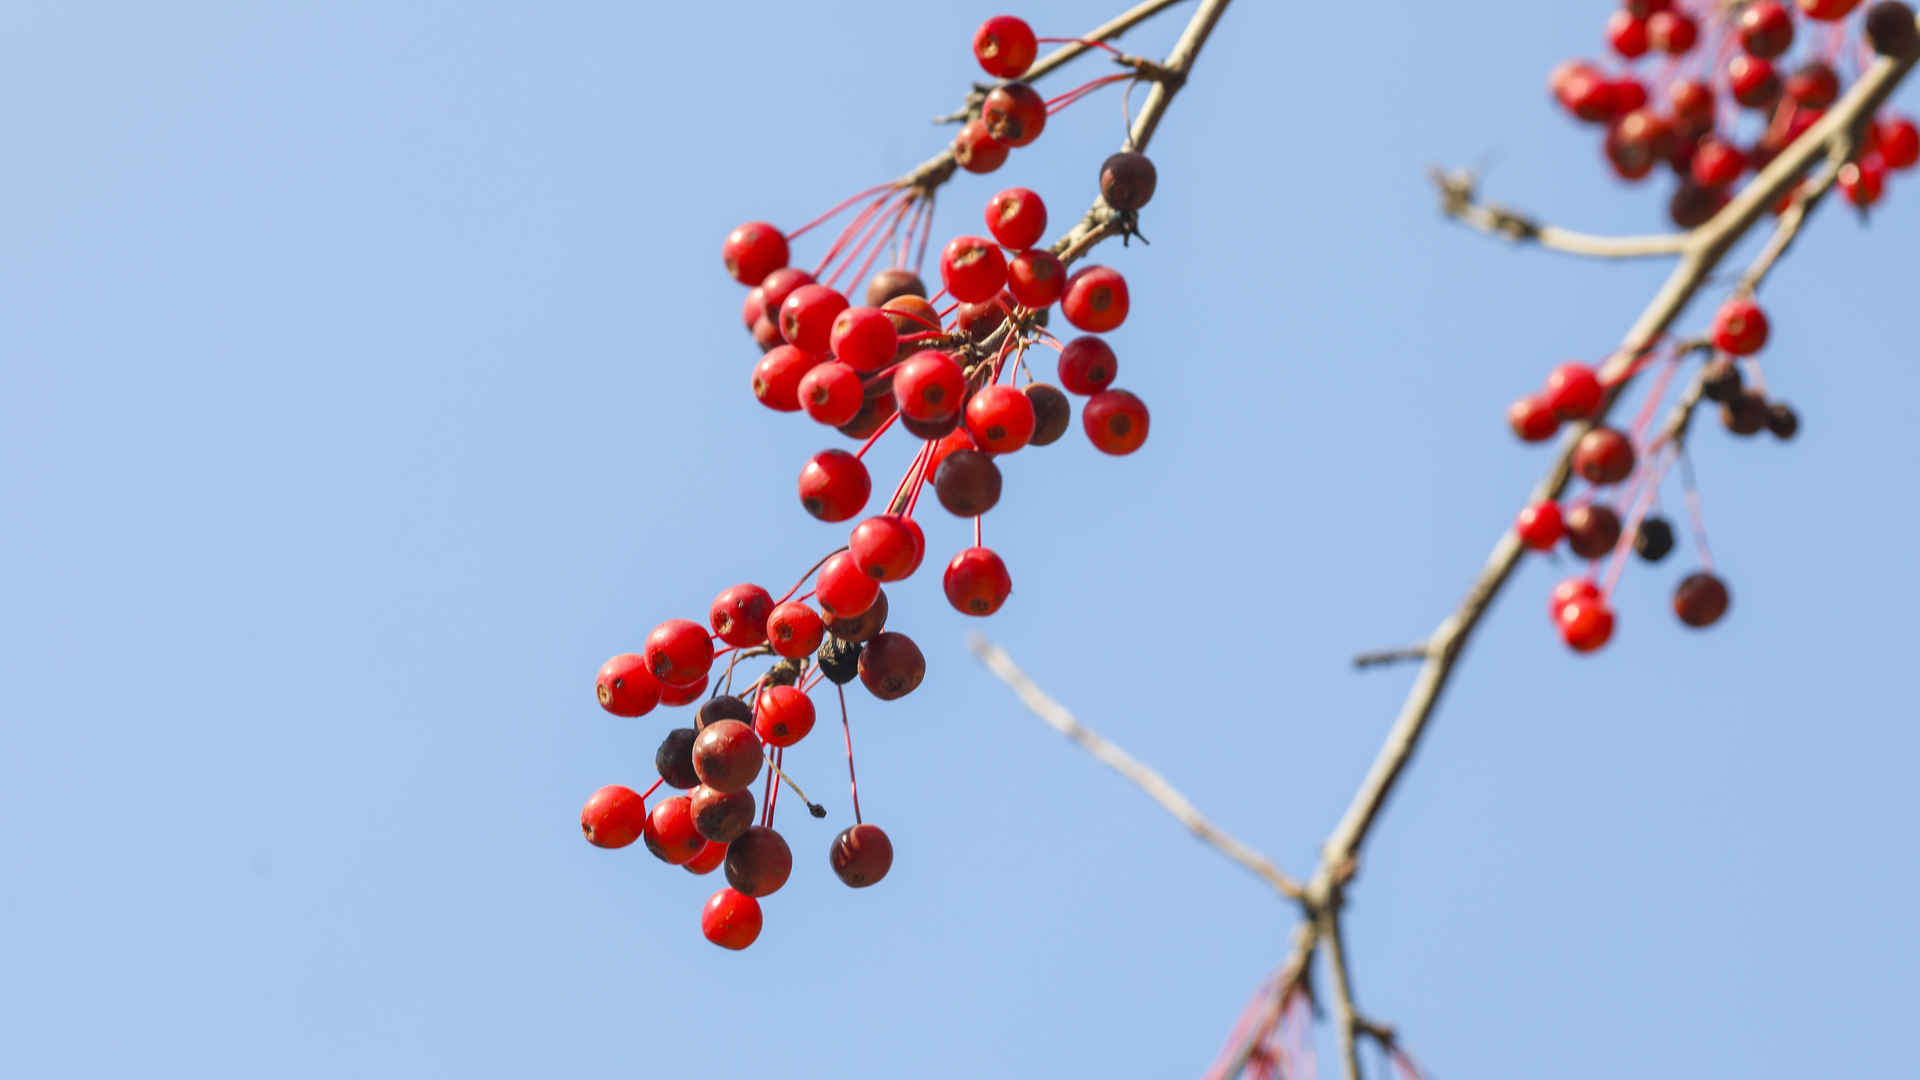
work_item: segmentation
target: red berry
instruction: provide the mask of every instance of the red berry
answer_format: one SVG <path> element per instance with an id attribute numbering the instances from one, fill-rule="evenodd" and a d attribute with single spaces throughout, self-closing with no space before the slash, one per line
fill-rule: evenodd
<path id="1" fill-rule="evenodd" d="M 963 406 L 966 387 L 965 373 L 950 354 L 933 350 L 923 350 L 912 355 L 894 371 L 893 390 L 899 411 L 909 419 L 932 421 L 956 415 Z"/>
<path id="2" fill-rule="evenodd" d="M 849 307 L 847 299 L 837 291 L 824 285 L 815 283 L 801 285 L 793 290 L 781 304 L 778 322 L 782 335 L 788 343 L 807 353 L 824 354 L 831 348 L 833 330 L 838 316 Z"/>
<path id="3" fill-rule="evenodd" d="M 877 598 L 879 583 L 861 571 L 849 551 L 841 551 L 828 558 L 818 571 L 815 599 L 828 618 L 839 619 L 856 617 L 869 608 Z"/>
<path id="4" fill-rule="evenodd" d="M 779 890 L 789 878 L 792 867 L 791 851 L 783 837 L 771 827 L 753 826 L 731 844 L 725 859 L 725 873 L 730 885 L 744 895 L 757 898 L 769 895 Z"/>
<path id="5" fill-rule="evenodd" d="M 1508 412 L 1509 423 L 1516 436 L 1526 442 L 1539 442 L 1552 438 L 1557 431 L 1560 422 L 1550 401 L 1544 394 L 1519 399 L 1510 406 Z"/>
<path id="6" fill-rule="evenodd" d="M 1765 59 L 1743 54 L 1732 59 L 1727 68 L 1730 87 L 1737 102 L 1745 107 L 1757 109 L 1769 106 L 1780 96 L 1781 84 L 1773 65 Z"/>
<path id="7" fill-rule="evenodd" d="M 928 473 L 935 473 L 948 456 L 957 451 L 977 449 L 970 434 L 962 426 L 936 442 L 927 465 Z"/>
<path id="8" fill-rule="evenodd" d="M 1724 583 L 1710 572 L 1701 571 L 1691 574 L 1681 581 L 1673 597 L 1673 609 L 1684 624 L 1694 628 L 1704 628 L 1718 621 L 1730 607 L 1730 594 Z"/>
<path id="9" fill-rule="evenodd" d="M 1049 384 L 1035 382 L 1027 385 L 1023 390 L 1034 407 L 1036 418 L 1035 432 L 1029 442 L 1029 446 L 1046 446 L 1058 441 L 1064 435 L 1071 425 L 1072 412 L 1069 400 L 1060 389 Z"/>
<path id="10" fill-rule="evenodd" d="M 886 268 L 876 272 L 870 280 L 865 295 L 866 304 L 871 307 L 882 307 L 888 300 L 907 295 L 925 297 L 927 292 L 925 285 L 917 273 L 902 268 Z"/>
<path id="11" fill-rule="evenodd" d="M 863 573 L 881 582 L 899 581 L 909 577 L 918 567 L 923 559 L 925 546 L 924 534 L 919 524 L 911 518 L 896 514 L 884 514 L 866 519 L 852 530 L 849 549 L 855 563 Z"/>
<path id="12" fill-rule="evenodd" d="M 1669 99 L 1677 125 L 1686 132 L 1699 133 L 1711 131 L 1714 125 L 1715 97 L 1710 87 L 1703 81 L 1682 79 L 1671 84 L 1668 91 Z"/>
<path id="13" fill-rule="evenodd" d="M 1646 176 L 1656 164 L 1670 156 L 1676 138 L 1672 127 L 1665 119 L 1645 108 L 1626 113 L 1610 127 L 1604 147 L 1607 158 L 1617 174 L 1623 179 L 1637 180 Z"/>
<path id="14" fill-rule="evenodd" d="M 1043 131 L 1047 117 L 1046 100 L 1029 85 L 1017 81 L 996 88 L 988 93 L 982 104 L 980 115 L 989 133 L 998 141 L 1010 147 L 1020 147 L 1032 143 Z M 1007 245 L 1018 248 L 1025 245 Z"/>
<path id="15" fill-rule="evenodd" d="M 1820 21 L 1837 21 L 1844 18 L 1858 6 L 1860 0 L 1798 0 L 1798 5 L 1801 11 L 1811 18 Z"/>
<path id="16" fill-rule="evenodd" d="M 767 619 L 773 608 L 772 598 L 765 589 L 753 584 L 738 584 L 718 594 L 711 607 L 709 621 L 711 627 L 727 645 L 751 647 L 765 643 Z"/>
<path id="17" fill-rule="evenodd" d="M 1602 403 L 1604 391 L 1593 369 L 1583 364 L 1569 363 L 1558 366 L 1550 375 L 1546 385 L 1545 399 L 1560 420 L 1584 419 L 1594 414 Z"/>
<path id="18" fill-rule="evenodd" d="M 909 354 L 918 347 L 905 340 L 910 335 L 938 331 L 942 328 L 937 311 L 927 299 L 917 296 L 901 296 L 889 300 L 881 306 L 895 330 L 898 342 L 894 359 L 900 359 L 902 353 Z"/>
<path id="19" fill-rule="evenodd" d="M 1560 508 L 1553 501 L 1541 501 L 1522 508 L 1516 518 L 1515 529 L 1523 544 L 1531 549 L 1543 551 L 1552 549 L 1559 541 L 1563 533 L 1563 522 Z"/>
<path id="20" fill-rule="evenodd" d="M 1065 268 L 1057 256 L 1044 249 L 1033 248 L 1022 252 L 1009 261 L 1007 272 L 1007 290 L 1018 304 L 1036 310 L 1046 308 L 1060 299 L 1064 293 L 1067 279 Z"/>
<path id="21" fill-rule="evenodd" d="M 1117 373 L 1117 359 L 1113 351 L 1102 339 L 1092 336 L 1084 336 L 1075 339 L 1062 348 L 1059 356 L 1058 369 L 1061 386 L 1074 394 L 1089 395 L 1095 394 L 1109 387 Z"/>
<path id="22" fill-rule="evenodd" d="M 758 290 L 762 295 L 763 304 L 762 315 L 778 329 L 781 307 L 792 292 L 801 286 L 814 283 L 814 278 L 810 273 L 795 267 L 784 267 L 770 272 L 759 285 Z"/>
<path id="23" fill-rule="evenodd" d="M 781 344 L 768 351 L 756 365 L 751 385 L 756 398 L 763 404 L 777 411 L 791 412 L 800 410 L 799 385 L 805 375 L 823 360 L 823 356 L 804 352 L 789 344 Z"/>
<path id="24" fill-rule="evenodd" d="M 844 642 L 853 643 L 865 642 L 884 629 L 888 613 L 888 602 L 886 592 L 881 588 L 872 606 L 858 616 L 847 619 L 837 619 L 827 625 L 827 631 Z"/>
<path id="25" fill-rule="evenodd" d="M 764 222 L 749 222 L 734 229 L 727 237 L 723 245 L 723 257 L 728 273 L 743 285 L 758 286 L 772 271 L 787 266 L 789 249 L 785 236 L 773 226 Z"/>
<path id="26" fill-rule="evenodd" d="M 762 690 L 756 701 L 754 728 L 756 734 L 769 746 L 788 747 L 800 742 L 814 727 L 816 715 L 812 701 L 802 692 L 794 686 L 775 686 Z"/>
<path id="27" fill-rule="evenodd" d="M 750 790 L 745 789 L 729 792 L 721 792 L 705 785 L 699 785 L 689 793 L 689 808 L 696 830 L 706 842 L 727 844 L 736 839 L 752 825 L 755 815 L 756 801 Z"/>
<path id="28" fill-rule="evenodd" d="M 992 173 L 1004 163 L 1010 151 L 1006 145 L 993 138 L 982 119 L 976 116 L 963 125 L 950 147 L 956 163 L 969 172 L 980 174 Z"/>
<path id="29" fill-rule="evenodd" d="M 1564 529 L 1570 550 L 1578 557 L 1590 560 L 1604 556 L 1617 544 L 1622 533 L 1622 521 L 1614 510 L 1602 504 L 1588 503 L 1574 508 L 1564 515 Z"/>
<path id="30" fill-rule="evenodd" d="M 1037 55 L 1036 37 L 1026 22 L 1012 15 L 1000 15 L 987 19 L 977 30 L 973 39 L 973 54 L 985 72 L 997 78 L 1018 78 L 1026 73 Z"/>
<path id="31" fill-rule="evenodd" d="M 642 838 L 648 849 L 657 857 L 671 865 L 682 865 L 699 853 L 706 841 L 696 829 L 691 812 L 691 799 L 685 795 L 676 795 L 655 805 L 644 823 Z"/>
<path id="32" fill-rule="evenodd" d="M 737 719 L 716 720 L 702 728 L 696 736 L 691 753 L 694 770 L 704 786 L 723 792 L 746 790 L 758 776 L 765 755 L 761 743 L 750 726 Z"/>
<path id="33" fill-rule="evenodd" d="M 725 858 L 729 845 L 710 841 L 692 859 L 683 864 L 683 868 L 692 874 L 703 875 L 710 873 L 721 865 Z"/>
<path id="34" fill-rule="evenodd" d="M 1124 212 L 1139 210 L 1150 201 L 1157 188 L 1157 168 L 1146 155 L 1133 151 L 1123 151 L 1109 156 L 1102 164 L 1099 180 L 1102 200 L 1112 209 Z"/>
<path id="35" fill-rule="evenodd" d="M 1583 577 L 1565 579 L 1555 586 L 1550 597 L 1550 608 L 1549 613 L 1557 622 L 1559 613 L 1567 604 L 1580 599 L 1598 600 L 1600 593 L 1597 585 L 1591 578 Z"/>
<path id="36" fill-rule="evenodd" d="M 787 601 L 776 606 L 768 618 L 768 634 L 770 646 L 776 654 L 789 659 L 799 659 L 810 655 L 818 648 L 825 633 L 824 623 L 821 617 L 805 604 L 797 601 Z"/>
<path id="37" fill-rule="evenodd" d="M 1549 90 L 1563 107 L 1581 119 L 1589 122 L 1604 118 L 1610 110 L 1606 103 L 1606 81 L 1603 75 L 1590 64 L 1583 61 L 1568 61 L 1557 66 L 1550 75 Z"/>
<path id="38" fill-rule="evenodd" d="M 1606 485 L 1620 482 L 1631 475 L 1635 462 L 1635 452 L 1629 439 L 1615 428 L 1597 427 L 1584 434 L 1575 447 L 1572 459 L 1573 468 L 1592 485 Z"/>
<path id="39" fill-rule="evenodd" d="M 947 566 L 943 579 L 944 590 L 950 603 L 956 610 L 968 615 L 985 616 L 993 614 L 1002 606 L 1011 590 L 1011 580 L 1003 561 L 996 553 L 985 547 L 971 547 L 958 553 Z"/>
<path id="40" fill-rule="evenodd" d="M 1838 76 L 1830 63 L 1816 59 L 1808 62 L 1788 77 L 1785 83 L 1785 93 L 1799 105 L 1812 109 L 1825 109 L 1838 99 L 1840 88 Z"/>
<path id="41" fill-rule="evenodd" d="M 1603 599 L 1597 597 L 1572 600 L 1558 612 L 1556 617 L 1564 642 L 1577 652 L 1586 653 L 1599 649 L 1609 640 L 1614 626 L 1614 615 Z"/>
<path id="42" fill-rule="evenodd" d="M 994 238 L 1004 247 L 1016 251 L 1023 251 L 1038 243 L 1045 230 L 1047 219 L 1046 207 L 1040 197 L 1029 189 L 1016 187 L 1004 190 L 993 196 L 986 205 L 985 221 Z"/>
<path id="43" fill-rule="evenodd" d="M 971 236 L 959 236 L 950 241 L 943 250 L 939 265 L 942 280 L 948 292 L 954 299 L 967 303 L 981 302 L 995 296 L 1006 283 L 1006 261 L 998 246 L 988 239 Z"/>
<path id="44" fill-rule="evenodd" d="M 1857 207 L 1866 207 L 1878 202 L 1883 193 L 1886 168 L 1878 154 L 1866 154 L 1856 162 L 1850 162 L 1842 166 L 1837 181 L 1849 203 Z"/>
<path id="45" fill-rule="evenodd" d="M 942 506 L 958 517 L 974 517 L 984 514 L 996 504 L 1001 493 L 1003 478 L 998 468 L 987 454 L 968 449 L 953 452 L 940 465 L 934 477 L 936 495 Z"/>
<path id="46" fill-rule="evenodd" d="M 858 663 L 858 672 L 863 685 L 879 700 L 894 700 L 909 694 L 920 685 L 925 675 L 924 656 L 909 636 L 893 631 L 883 631 L 872 638 L 861 653 Z"/>
<path id="47" fill-rule="evenodd" d="M 852 367 L 838 360 L 817 365 L 803 376 L 797 388 L 797 396 L 803 410 L 814 420 L 836 427 L 849 423 L 858 415 L 865 402 L 862 380 Z"/>
<path id="48" fill-rule="evenodd" d="M 1010 292 L 1004 291 L 985 301 L 962 304 L 958 307 L 954 316 L 954 330 L 976 344 L 983 344 L 1001 325 L 1014 306 Z"/>
<path id="49" fill-rule="evenodd" d="M 1897 170 L 1906 170 L 1920 162 L 1920 130 L 1913 121 L 1904 117 L 1888 117 L 1876 121 L 1873 128 L 1879 153 L 1885 165 Z"/>
<path id="50" fill-rule="evenodd" d="M 817 519 L 831 523 L 847 520 L 857 515 L 866 503 L 871 493 L 871 481 L 865 465 L 852 454 L 840 449 L 828 449 L 816 453 L 805 465 L 799 477 L 798 488 L 803 507 Z"/>
<path id="51" fill-rule="evenodd" d="M 756 940 L 762 930 L 762 912 L 758 901 L 731 888 L 724 888 L 714 894 L 704 905 L 701 915 L 701 931 L 711 943 L 733 950 L 744 950 Z"/>
<path id="52" fill-rule="evenodd" d="M 1684 13 L 1673 11 L 1660 11 L 1648 17 L 1647 26 L 1651 45 L 1672 56 L 1682 55 L 1690 51 L 1698 41 L 1699 24 L 1695 19 Z"/>
<path id="53" fill-rule="evenodd" d="M 1035 415 L 1031 402 L 1025 394 L 1011 386 L 995 384 L 983 387 L 972 396 L 965 407 L 965 425 L 980 449 L 993 453 L 1011 453 L 1027 445 L 1034 431 Z"/>
<path id="54" fill-rule="evenodd" d="M 702 674 L 695 682 L 681 686 L 663 684 L 660 703 L 664 707 L 678 707 L 687 705 L 698 699 L 706 692 L 708 685 L 708 675 Z"/>
<path id="55" fill-rule="evenodd" d="M 1062 302 L 1062 311 L 1070 323 L 1078 329 L 1092 333 L 1103 333 L 1117 328 L 1127 317 L 1129 306 L 1129 296 L 1125 281 L 1117 271 L 1103 266 L 1090 266 L 1077 271 L 1068 279 Z"/>
<path id="56" fill-rule="evenodd" d="M 851 307 L 838 313 L 831 325 L 829 347 L 835 358 L 857 372 L 874 371 L 894 360 L 898 344 L 894 324 L 885 311 L 875 307 Z"/>
<path id="57" fill-rule="evenodd" d="M 1650 41 L 1647 21 L 1623 10 L 1614 12 L 1608 19 L 1605 29 L 1607 39 L 1614 50 L 1626 59 L 1636 59 L 1647 51 Z"/>
<path id="58" fill-rule="evenodd" d="M 1727 186 L 1739 178 L 1746 168 L 1746 156 L 1737 148 L 1716 136 L 1709 136 L 1699 143 L 1691 160 L 1690 171 L 1694 180 L 1703 187 L 1715 188 Z"/>
<path id="59" fill-rule="evenodd" d="M 1744 356 L 1756 353 L 1765 346 L 1769 333 L 1769 325 L 1764 311 L 1751 299 L 1736 299 L 1727 301 L 1717 312 L 1712 325 L 1712 334 L 1715 345 L 1723 351 L 1736 356 Z"/>
<path id="60" fill-rule="evenodd" d="M 1149 423 L 1148 412 L 1143 402 L 1127 390 L 1107 389 L 1093 395 L 1082 409 L 1083 427 L 1094 446 L 1103 452 L 1114 455 L 1130 454 L 1139 448 L 1147 438 Z"/>
<path id="61" fill-rule="evenodd" d="M 584 836 L 593 845 L 604 848 L 621 848 L 629 845 L 642 834 L 648 816 L 642 797 L 631 789 L 618 785 L 608 785 L 597 790 L 586 803 L 581 813 L 580 824 Z"/>
<path id="62" fill-rule="evenodd" d="M 893 859 L 893 848 L 887 835 L 876 825 L 861 823 L 843 830 L 835 839 L 830 847 L 829 860 L 834 873 L 849 887 L 859 888 L 869 886 L 883 879 L 890 869 Z"/>
<path id="63" fill-rule="evenodd" d="M 649 634 L 643 651 L 647 668 L 662 682 L 671 686 L 686 686 L 704 677 L 711 666 L 714 651 L 707 629 L 689 620 L 676 618 L 663 622 Z"/>
<path id="64" fill-rule="evenodd" d="M 1791 13 L 1780 3 L 1770 0 L 1760 0 L 1747 6 L 1740 11 L 1737 22 L 1741 46 L 1749 55 L 1762 59 L 1770 60 L 1783 54 L 1791 47 L 1795 29 Z"/>
<path id="65" fill-rule="evenodd" d="M 603 709 L 617 716 L 638 717 L 650 712 L 659 702 L 661 685 L 648 668 L 644 659 L 640 655 L 628 653 L 615 656 L 605 663 L 596 675 L 596 696 Z"/>

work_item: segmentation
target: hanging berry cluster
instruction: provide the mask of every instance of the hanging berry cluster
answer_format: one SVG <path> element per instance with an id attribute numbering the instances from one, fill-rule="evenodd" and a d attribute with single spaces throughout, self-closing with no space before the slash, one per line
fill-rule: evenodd
<path id="1" fill-rule="evenodd" d="M 1716 0 L 1628 0 L 1606 20 L 1605 39 L 1628 68 L 1610 73 L 1587 61 L 1566 61 L 1553 71 L 1549 87 L 1560 104 L 1577 119 L 1606 127 L 1604 154 L 1615 175 L 1632 182 L 1645 179 L 1664 163 L 1679 178 L 1667 206 L 1672 222 L 1685 229 L 1707 222 L 1735 193 L 1745 177 L 1757 173 L 1818 121 L 1875 54 L 1903 56 L 1916 46 L 1912 10 L 1897 2 L 1861 7 L 1861 0 L 1757 0 L 1745 4 Z M 1887 115 L 1872 122 L 1857 158 L 1843 168 L 1837 180 L 1846 199 L 1863 209 L 1882 199 L 1889 170 L 1907 170 L 1920 161 L 1920 131 L 1909 118 Z"/>
<path id="2" fill-rule="evenodd" d="M 825 555 L 779 598 L 756 584 L 736 584 L 718 593 L 705 624 L 677 617 L 654 628 L 640 653 L 615 656 L 600 671 L 595 686 L 601 707 L 622 718 L 701 701 L 691 727 L 669 731 L 655 757 L 660 779 L 643 793 L 616 784 L 596 791 L 581 814 L 581 830 L 594 845 L 618 849 L 638 840 L 660 860 L 701 875 L 723 868 L 728 884 L 708 899 L 700 923 L 707 939 L 726 948 L 745 949 L 762 929 L 761 899 L 781 889 L 793 868 L 792 850 L 773 822 L 782 785 L 822 817 L 784 770 L 786 753 L 816 727 L 816 701 L 833 703 L 841 719 L 854 821 L 828 844 L 828 864 L 845 885 L 862 888 L 884 879 L 894 859 L 889 835 L 861 818 L 845 687 L 856 681 L 878 701 L 899 699 L 922 683 L 926 660 L 912 638 L 890 627 L 886 586 L 907 581 L 921 567 L 929 538 L 917 513 L 928 486 L 945 512 L 971 521 L 971 541 L 950 558 L 940 578 L 948 604 L 968 616 L 990 616 L 1008 602 L 1013 581 L 1002 555 L 983 544 L 982 519 L 1002 497 L 1001 458 L 1060 440 L 1073 423 L 1069 394 L 1083 396 L 1079 425 L 1092 445 L 1111 456 L 1139 450 L 1148 435 L 1149 413 L 1138 396 L 1113 386 L 1118 358 L 1100 335 L 1123 324 L 1130 297 L 1122 274 L 1102 265 L 1069 270 L 1088 242 L 1040 247 L 1049 215 L 1040 195 L 1022 186 L 1004 189 L 985 203 L 985 235 L 956 235 L 937 256 L 940 290 L 929 296 L 919 272 L 931 235 L 934 190 L 958 168 L 985 174 L 1040 136 L 1050 116 L 1104 85 L 1141 78 L 1135 73 L 1104 76 L 1049 101 L 1022 80 L 1043 40 L 1020 19 L 999 15 L 979 27 L 972 48 L 982 70 L 1006 81 L 986 92 L 950 147 L 948 167 L 862 191 L 791 233 L 757 220 L 733 229 L 721 247 L 726 271 L 748 289 L 740 317 L 762 351 L 749 383 L 759 404 L 778 413 L 801 413 L 855 444 L 819 450 L 800 469 L 796 494 L 803 510 L 820 521 L 853 523 L 845 545 Z M 1155 189 L 1156 171 L 1145 155 L 1127 150 L 1102 163 L 1100 194 L 1126 236 Z M 896 426 L 919 446 L 891 494 L 876 507 L 867 453 Z M 791 264 L 794 240 L 855 206 L 860 207 L 810 272 Z M 1034 378 L 1028 353 L 1039 346 L 1056 352 L 1058 387 Z M 1063 342 L 1046 329 L 1054 305 L 1081 336 Z M 771 665 L 736 688 L 736 666 L 763 657 Z M 847 292 L 864 279 L 863 305 L 854 306 Z M 662 785 L 681 793 L 646 804 Z"/>

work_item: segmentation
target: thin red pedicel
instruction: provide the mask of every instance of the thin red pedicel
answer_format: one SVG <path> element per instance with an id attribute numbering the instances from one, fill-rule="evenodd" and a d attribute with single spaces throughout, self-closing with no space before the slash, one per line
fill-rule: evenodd
<path id="1" fill-rule="evenodd" d="M 642 800 L 651 797 L 665 782 L 664 777 L 656 780 L 654 784 L 641 794 Z"/>
<path id="2" fill-rule="evenodd" d="M 1700 499 L 1690 458 L 1683 447 L 1679 449 L 1678 455 L 1685 495 L 1691 521 L 1691 526 L 1703 569 L 1709 572 L 1713 570 L 1713 562 L 1707 541 L 1705 523 Z"/>
<path id="3" fill-rule="evenodd" d="M 875 442 L 887 432 L 899 418 L 900 414 L 896 409 L 862 445 L 855 454 L 856 459 L 862 458 Z"/>
<path id="4" fill-rule="evenodd" d="M 875 239 L 884 223 L 893 204 L 892 199 L 881 203 L 867 215 L 863 215 L 864 223 L 859 237 L 830 275 L 825 280 L 831 287 L 850 268 L 854 260 L 858 258 Z"/>
<path id="5" fill-rule="evenodd" d="M 1069 106 L 1097 89 L 1117 82 L 1137 78 L 1132 72 L 1126 72 L 1099 77 L 1046 101 L 1047 113 L 1051 115 Z"/>
<path id="6" fill-rule="evenodd" d="M 874 245 L 866 260 L 853 276 L 851 287 L 866 279 L 873 266 L 888 245 L 896 239 L 902 222 L 913 205 L 912 195 L 908 194 L 902 198 L 882 241 Z"/>
<path id="7" fill-rule="evenodd" d="M 895 188 L 895 183 L 891 181 L 868 189 L 846 199 L 811 221 L 788 234 L 786 238 L 790 243 L 819 225 L 824 223 L 843 211 L 848 207 L 861 200 Z"/>
<path id="8" fill-rule="evenodd" d="M 1037 37 L 1033 40 L 1039 44 L 1073 44 L 1102 49 L 1116 57 L 1121 57 L 1125 55 L 1115 47 L 1105 41 L 1066 37 Z"/>
<path id="9" fill-rule="evenodd" d="M 843 230 L 812 272 L 813 276 L 818 279 L 827 267 L 834 262 L 849 240 L 865 227 L 868 220 L 875 215 L 890 201 L 890 195 L 883 193 L 860 212 Z"/>
<path id="10" fill-rule="evenodd" d="M 850 723 L 843 686 L 836 684 L 836 690 L 842 715 L 843 725 L 849 774 L 850 796 L 857 825 L 863 823 L 859 803 L 850 728 Z"/>

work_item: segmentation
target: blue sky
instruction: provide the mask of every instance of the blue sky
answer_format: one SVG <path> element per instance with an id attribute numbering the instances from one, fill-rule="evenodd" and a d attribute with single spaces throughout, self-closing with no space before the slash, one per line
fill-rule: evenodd
<path id="1" fill-rule="evenodd" d="M 587 688 L 599 662 L 741 579 L 782 586 L 840 535 L 799 512 L 792 477 L 831 436 L 752 402 L 737 288 L 718 267 L 721 236 L 750 217 L 791 224 L 926 157 L 973 70 L 966 40 L 987 10 L 882 4 L 56 3 L 17 0 L 0 11 L 11 164 L 0 176 L 0 480 L 8 717 L 0 763 L 0 1033 L 17 1076 L 576 1076 L 595 1070 L 749 1076 L 1195 1075 L 1281 954 L 1294 914 L 1032 718 L 975 665 L 929 571 L 893 593 L 894 622 L 923 643 L 931 672 L 910 699 L 857 706 L 863 807 L 899 851 L 886 883 L 852 893 L 826 872 L 825 845 L 848 815 L 833 747 L 816 737 L 788 757 L 833 818 L 789 820 L 797 867 L 752 950 L 725 954 L 698 936 L 698 909 L 715 881 L 580 842 L 577 808 L 602 783 L 644 784 L 670 713 L 624 722 L 595 709 Z M 1515 251 L 1441 221 L 1421 171 L 1493 156 L 1488 192 L 1567 226 L 1630 233 L 1659 227 L 1664 196 L 1607 180 L 1594 136 L 1557 116 L 1542 89 L 1555 61 L 1598 52 L 1605 4 L 1450 4 L 1234 6 L 1153 145 L 1161 179 L 1142 246 L 1101 251 L 1131 282 L 1135 314 L 1111 339 L 1154 424 L 1142 453 L 1109 460 L 1078 437 L 1008 461 L 1006 498 L 985 524 L 1017 587 L 986 630 L 1082 717 L 1160 768 L 1224 825 L 1304 873 L 1402 698 L 1407 671 L 1352 672 L 1349 653 L 1417 638 L 1448 610 L 1547 459 L 1506 434 L 1504 407 L 1557 363 L 1610 349 L 1665 270 Z M 1906 315 L 1918 210 L 1900 175 L 1870 229 L 1829 206 L 1769 284 L 1768 379 L 1803 415 L 1797 443 L 1736 442 L 1705 424 L 1694 441 L 1714 550 L 1736 598 L 1724 627 L 1687 633 L 1664 609 L 1689 554 L 1624 579 L 1617 642 L 1593 659 L 1567 655 L 1543 615 L 1559 567 L 1528 565 L 1488 621 L 1364 864 L 1350 915 L 1359 993 L 1440 1076 L 1859 1075 L 1896 1059 L 1920 964 L 1910 922 L 1911 658 L 1920 581 L 1907 554 L 1920 387 Z M 1013 182 L 1040 190 L 1061 222 L 1084 207 L 1121 120 L 1107 93 L 1066 112 L 1001 172 L 944 191 L 937 235 L 976 230 L 986 197 Z M 1025 11 L 1043 33 L 1077 33 L 1117 4 L 1068 0 Z M 939 559 L 967 542 L 964 526 L 936 513 L 927 530 Z M 1157 53 L 1173 24 L 1128 40 Z"/>

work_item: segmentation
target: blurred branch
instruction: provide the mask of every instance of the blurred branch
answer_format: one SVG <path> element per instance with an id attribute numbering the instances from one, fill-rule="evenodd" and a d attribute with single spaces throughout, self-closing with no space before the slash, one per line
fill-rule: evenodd
<path id="1" fill-rule="evenodd" d="M 1532 218 L 1498 204 L 1477 200 L 1476 177 L 1466 170 L 1444 171 L 1434 167 L 1428 173 L 1441 194 L 1442 212 L 1472 227 L 1522 243 L 1530 243 L 1571 254 L 1600 258 L 1630 258 L 1679 255 L 1686 250 L 1688 235 L 1683 233 L 1641 236 L 1613 237 L 1586 234 L 1539 223 Z"/>

